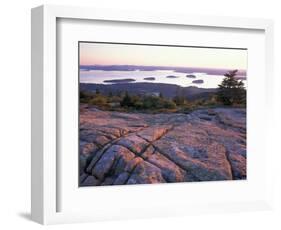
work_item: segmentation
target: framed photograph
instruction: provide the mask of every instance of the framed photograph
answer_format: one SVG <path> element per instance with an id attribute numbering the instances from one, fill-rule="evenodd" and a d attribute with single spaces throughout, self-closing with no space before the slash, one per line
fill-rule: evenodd
<path id="1" fill-rule="evenodd" d="M 32 10 L 32 220 L 46 224 L 114 219 L 180 215 L 211 212 L 262 210 L 271 208 L 272 181 L 270 164 L 271 154 L 268 135 L 271 127 L 270 120 L 273 104 L 272 87 L 273 81 L 273 22 L 265 19 L 246 19 L 240 18 L 161 14 L 148 12 L 133 12 L 57 6 L 41 6 Z"/>

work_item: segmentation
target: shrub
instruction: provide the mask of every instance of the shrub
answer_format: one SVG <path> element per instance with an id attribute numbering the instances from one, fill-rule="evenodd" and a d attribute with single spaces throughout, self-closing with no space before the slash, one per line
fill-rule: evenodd
<path id="1" fill-rule="evenodd" d="M 126 91 L 125 95 L 120 103 L 121 106 L 124 107 L 130 107 L 134 105 L 131 97 L 127 91 Z"/>
<path id="2" fill-rule="evenodd" d="M 174 97 L 173 100 L 175 104 L 179 106 L 184 105 L 186 101 L 184 97 L 182 96 L 177 95 L 177 96 Z"/>
<path id="3" fill-rule="evenodd" d="M 97 88 L 95 92 L 97 94 L 95 95 L 100 95 L 100 90 Z"/>
<path id="4" fill-rule="evenodd" d="M 153 101 L 153 97 L 151 96 L 147 96 L 143 98 L 143 109 L 151 109 L 155 107 L 155 101 Z"/>
<path id="5" fill-rule="evenodd" d="M 80 102 L 83 103 L 89 103 L 89 100 L 92 98 L 93 94 L 89 92 L 80 91 L 79 95 L 80 99 Z"/>
<path id="6" fill-rule="evenodd" d="M 165 100 L 163 104 L 163 107 L 167 109 L 176 109 L 177 106 L 176 105 L 173 101 L 169 100 Z"/>
<path id="7" fill-rule="evenodd" d="M 89 100 L 89 104 L 100 106 L 104 106 L 107 105 L 107 98 L 101 95 L 97 95 L 99 96 L 96 96 Z"/>

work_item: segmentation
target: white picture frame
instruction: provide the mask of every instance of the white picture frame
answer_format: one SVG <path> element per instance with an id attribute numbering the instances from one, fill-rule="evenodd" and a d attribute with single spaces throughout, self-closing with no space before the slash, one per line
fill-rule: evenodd
<path id="1" fill-rule="evenodd" d="M 58 122 L 57 118 L 59 110 L 57 100 L 57 96 L 60 89 L 57 83 L 57 28 L 57 22 L 60 18 L 75 20 L 95 20 L 109 22 L 118 21 L 132 23 L 142 23 L 166 26 L 190 26 L 208 28 L 219 28 L 228 30 L 235 29 L 264 31 L 264 66 L 263 81 L 267 84 L 263 84 L 264 92 L 260 95 L 264 100 L 262 106 L 266 107 L 260 116 L 253 121 L 258 122 L 261 117 L 265 118 L 263 132 L 263 137 L 267 138 L 271 127 L 270 121 L 272 108 L 274 103 L 272 90 L 274 82 L 273 75 L 273 24 L 272 20 L 207 16 L 181 15 L 145 12 L 121 11 L 46 5 L 32 9 L 32 166 L 31 211 L 33 220 L 42 224 L 50 224 L 115 219 L 134 218 L 158 216 L 182 215 L 195 213 L 235 211 L 268 209 L 272 207 L 272 184 L 270 147 L 264 143 L 255 143 L 264 150 L 262 158 L 266 160 L 263 166 L 265 177 L 260 184 L 265 190 L 254 200 L 236 199 L 218 202 L 212 202 L 203 204 L 198 202 L 189 207 L 176 201 L 163 206 L 155 204 L 151 207 L 136 208 L 129 202 L 124 208 L 120 207 L 120 211 L 111 212 L 106 210 L 87 212 L 75 211 L 75 205 L 72 212 L 58 209 L 58 201 L 61 197 L 57 190 L 61 182 L 58 178 L 59 167 L 57 154 L 58 148 L 57 130 Z M 183 184 L 179 185 L 170 185 L 180 189 L 187 185 Z M 207 190 L 210 184 L 203 184 L 201 189 Z M 117 189 L 122 192 L 119 188 L 110 188 L 111 192 Z M 211 182 L 219 186 L 219 182 Z M 164 190 L 158 186 L 156 190 Z M 166 192 L 171 191 L 167 188 Z"/>

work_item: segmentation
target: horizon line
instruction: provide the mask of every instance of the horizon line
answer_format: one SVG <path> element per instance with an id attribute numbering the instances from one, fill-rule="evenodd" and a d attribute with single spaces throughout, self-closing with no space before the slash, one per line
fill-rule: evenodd
<path id="1" fill-rule="evenodd" d="M 99 64 L 79 64 L 79 67 L 84 66 L 101 66 L 99 67 L 108 66 L 127 66 L 144 67 L 156 67 L 173 68 L 189 68 L 206 69 L 212 69 L 229 70 L 247 71 L 247 69 L 232 68 L 220 67 L 204 67 L 188 66 L 190 67 L 184 66 L 177 66 L 155 65 L 145 65 L 125 64 L 109 64 L 105 65 Z"/>

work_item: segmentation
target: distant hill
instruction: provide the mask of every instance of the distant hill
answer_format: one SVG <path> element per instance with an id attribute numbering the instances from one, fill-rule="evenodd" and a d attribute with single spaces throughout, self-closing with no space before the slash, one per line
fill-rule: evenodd
<path id="1" fill-rule="evenodd" d="M 234 69 L 216 68 L 212 68 L 192 67 L 182 67 L 162 66 L 153 66 L 133 65 L 81 65 L 79 70 L 86 70 L 84 71 L 94 70 L 115 71 L 133 71 L 137 70 L 144 71 L 167 70 L 170 70 L 181 73 L 191 73 L 196 72 L 205 73 L 209 75 L 222 75 Z M 241 78 L 245 79 L 246 75 L 246 71 L 244 70 L 238 70 L 238 74 Z"/>
<path id="2" fill-rule="evenodd" d="M 120 92 L 128 91 L 131 95 L 156 95 L 161 93 L 164 97 L 168 98 L 172 98 L 179 94 L 184 95 L 187 99 L 192 100 L 208 98 L 212 94 L 216 93 L 217 89 L 211 89 L 199 88 L 194 86 L 184 87 L 176 86 L 178 85 L 159 83 L 129 83 L 107 84 L 109 85 L 103 84 L 96 84 L 80 83 L 80 90 L 83 91 L 95 92 L 97 89 L 103 94 L 107 94 L 111 93 L 116 94 Z"/>

